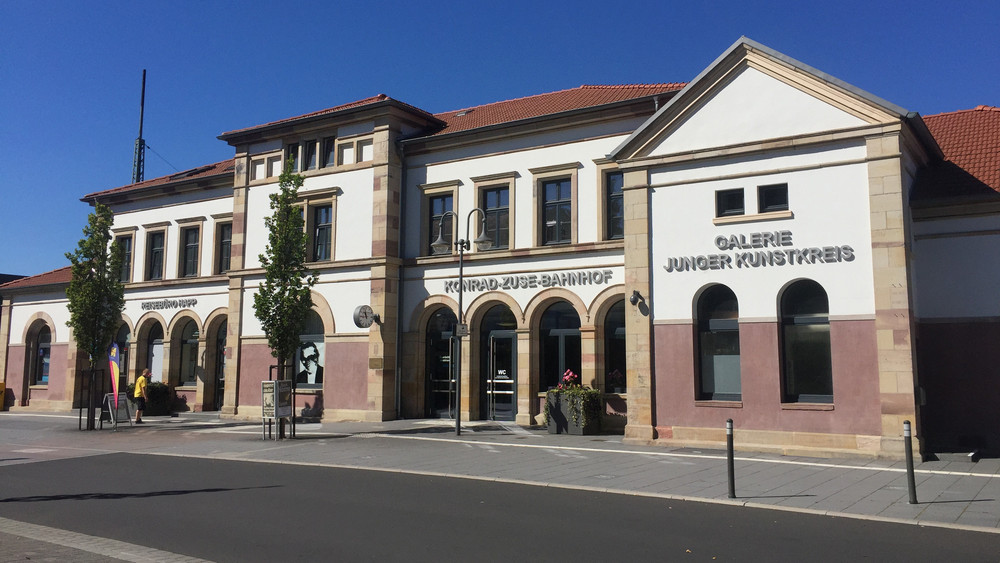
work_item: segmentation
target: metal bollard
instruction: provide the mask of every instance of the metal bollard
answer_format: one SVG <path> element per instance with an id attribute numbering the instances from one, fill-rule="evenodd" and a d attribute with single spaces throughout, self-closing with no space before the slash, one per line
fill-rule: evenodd
<path id="1" fill-rule="evenodd" d="M 733 419 L 727 419 L 726 425 L 727 443 L 728 482 L 728 498 L 732 499 L 736 498 L 735 491 L 734 464 L 733 422 Z"/>
<path id="2" fill-rule="evenodd" d="M 917 504 L 916 490 L 914 474 L 914 469 L 912 449 L 912 434 L 910 420 L 904 421 L 904 445 L 906 464 L 907 481 L 909 497 L 909 504 Z"/>

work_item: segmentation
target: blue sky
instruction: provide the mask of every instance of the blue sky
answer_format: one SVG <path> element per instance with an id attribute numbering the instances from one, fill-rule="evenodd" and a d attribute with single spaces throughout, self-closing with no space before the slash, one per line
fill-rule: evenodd
<path id="1" fill-rule="evenodd" d="M 0 0 L 0 273 L 35 274 L 68 265 L 63 253 L 74 250 L 91 208 L 78 200 L 84 194 L 129 184 L 138 120 L 142 69 L 147 69 L 145 125 L 147 179 L 232 157 L 231 147 L 215 138 L 223 132 L 310 112 L 382 93 L 434 113 L 589 84 L 651 83 L 689 81 L 743 35 L 905 108 L 926 115 L 1000 103 L 1000 2 L 963 1 L 717 2 L 556 2 L 508 0 L 501 2 L 276 2 L 28 1 Z"/>

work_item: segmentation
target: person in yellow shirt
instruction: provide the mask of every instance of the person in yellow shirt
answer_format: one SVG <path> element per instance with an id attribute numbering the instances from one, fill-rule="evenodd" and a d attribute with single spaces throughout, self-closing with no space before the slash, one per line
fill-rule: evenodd
<path id="1" fill-rule="evenodd" d="M 137 407 L 135 421 L 136 424 L 143 424 L 142 415 L 146 407 L 146 400 L 148 399 L 147 388 L 150 376 L 150 369 L 144 369 L 135 384 L 134 396 L 137 403 Z"/>

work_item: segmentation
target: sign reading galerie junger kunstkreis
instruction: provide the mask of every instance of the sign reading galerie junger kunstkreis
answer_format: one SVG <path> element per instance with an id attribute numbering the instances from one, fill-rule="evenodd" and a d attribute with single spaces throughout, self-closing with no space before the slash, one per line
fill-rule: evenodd
<path id="1" fill-rule="evenodd" d="M 178 298 L 176 299 L 166 299 L 142 302 L 141 306 L 142 310 L 155 310 L 174 309 L 191 307 L 197 304 L 197 298 Z"/>
<path id="2" fill-rule="evenodd" d="M 462 279 L 462 291 L 483 291 L 562 287 L 612 284 L 613 278 L 613 271 L 608 269 L 557 271 L 545 273 L 533 273 L 475 277 Z M 446 293 L 458 293 L 459 283 L 456 279 L 445 281 L 444 289 Z"/>
<path id="3" fill-rule="evenodd" d="M 715 237 L 714 244 L 719 250 L 729 252 L 690 256 L 668 257 L 663 267 L 666 272 L 676 272 L 789 266 L 807 264 L 823 264 L 845 262 L 852 262 L 855 258 L 855 251 L 850 245 L 836 245 L 817 247 L 795 248 L 791 231 L 784 230 L 771 232 L 759 232 L 727 236 L 721 235 Z"/>

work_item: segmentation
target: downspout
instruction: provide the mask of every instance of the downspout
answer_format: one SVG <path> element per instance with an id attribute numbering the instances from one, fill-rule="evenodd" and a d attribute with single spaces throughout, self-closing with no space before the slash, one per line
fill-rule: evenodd
<path id="1" fill-rule="evenodd" d="M 655 95 L 653 99 L 654 99 L 654 113 L 659 110 L 659 102 L 660 98 L 659 95 Z"/>
<path id="2" fill-rule="evenodd" d="M 401 353 L 403 304 L 403 280 L 406 238 L 404 231 L 406 224 L 406 195 L 407 191 L 406 176 L 406 165 L 404 155 L 404 147 L 400 141 L 396 141 L 400 164 L 400 180 L 401 188 L 399 214 L 400 212 L 399 251 L 400 264 L 398 270 L 396 320 L 396 329 L 394 371 L 394 396 L 396 419 L 403 419 L 401 411 Z"/>

